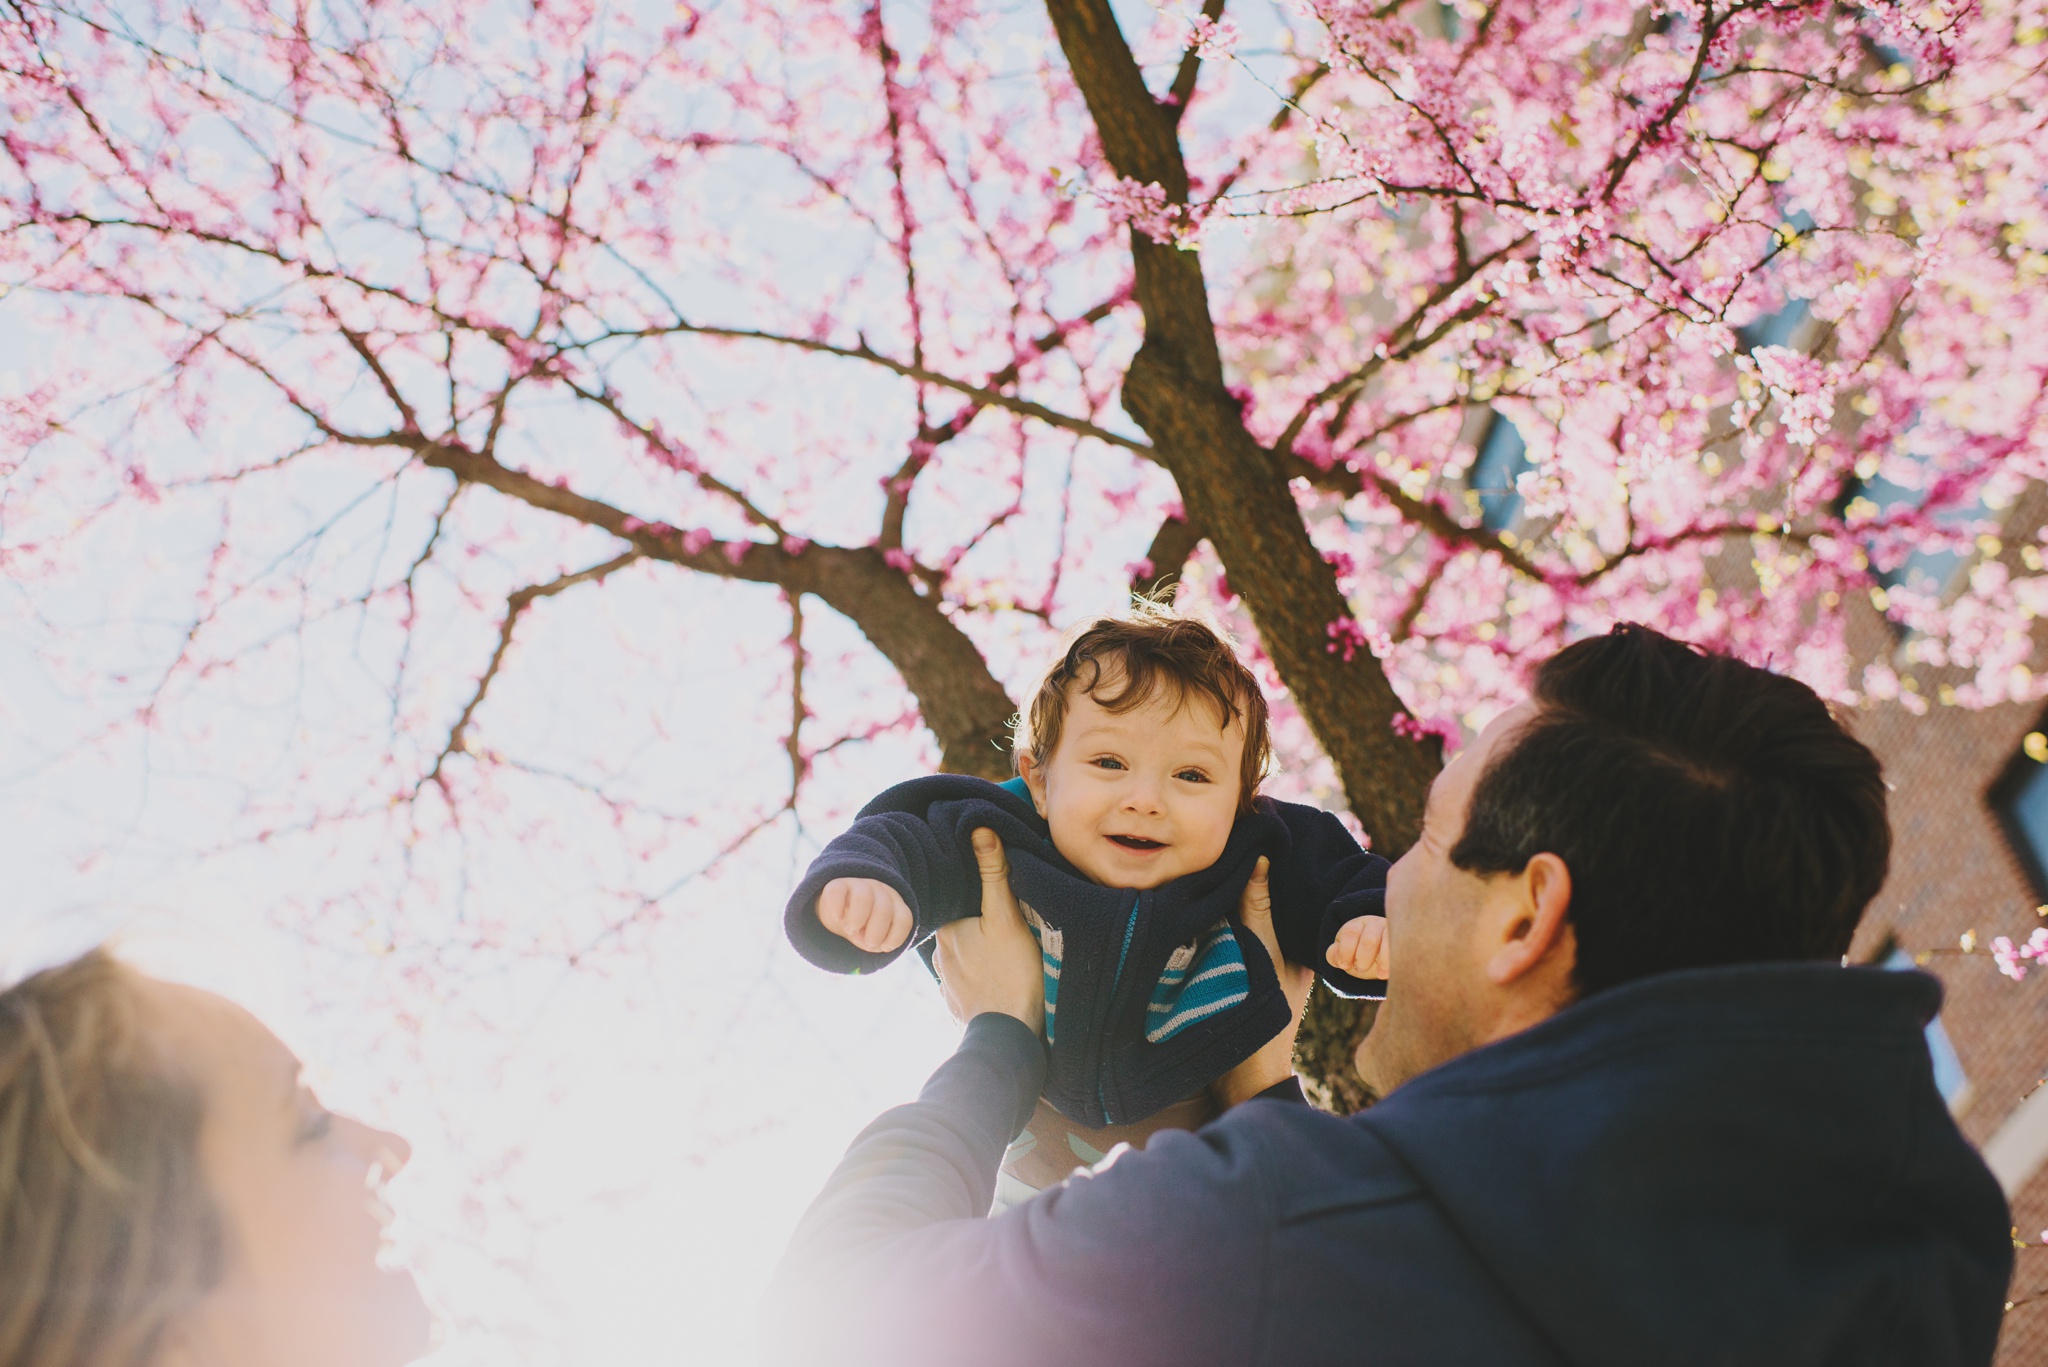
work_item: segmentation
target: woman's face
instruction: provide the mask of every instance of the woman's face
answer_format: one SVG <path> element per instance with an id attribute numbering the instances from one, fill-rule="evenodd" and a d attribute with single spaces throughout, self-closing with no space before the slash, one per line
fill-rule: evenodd
<path id="1" fill-rule="evenodd" d="M 383 1200 L 383 1184 L 406 1163 L 410 1149 L 402 1139 L 324 1110 L 301 1080 L 299 1062 L 274 1035 L 244 1010 L 216 996 L 183 986 L 148 981 L 149 1009 L 176 1062 L 192 1071 L 205 1096 L 201 1162 L 227 1238 L 223 1280 L 171 1343 L 164 1367 L 396 1367 L 428 1352 L 432 1320 L 409 1273 L 378 1265 L 390 1212 Z"/>

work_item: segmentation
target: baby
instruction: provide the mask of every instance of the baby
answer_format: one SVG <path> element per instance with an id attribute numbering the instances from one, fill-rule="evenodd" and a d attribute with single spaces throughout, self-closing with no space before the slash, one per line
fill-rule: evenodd
<path id="1" fill-rule="evenodd" d="M 1284 1029 L 1291 1011 L 1268 957 L 1236 920 L 1241 895 L 1261 856 L 1269 861 L 1273 929 L 1289 962 L 1318 965 L 1326 982 L 1345 995 L 1381 995 L 1384 975 L 1384 860 L 1362 849 L 1332 814 L 1256 795 L 1271 754 L 1265 702 L 1251 673 L 1212 627 L 1159 605 L 1142 603 L 1127 618 L 1101 619 L 1084 628 L 1038 688 L 1016 747 L 1017 778 L 1003 784 L 950 775 L 913 780 L 883 792 L 818 857 L 788 903 L 785 928 L 808 960 L 838 972 L 872 971 L 915 942 L 927 955 L 937 926 L 979 912 L 980 880 L 971 835 L 988 827 L 1005 843 L 1014 891 L 1043 952 L 1049 1073 L 1043 1100 L 1084 1131 L 1140 1125 L 1169 1111 L 1206 1120 L 1206 1088 Z M 1094 1146 L 1067 1133 L 1073 1158 L 1100 1157 Z"/>

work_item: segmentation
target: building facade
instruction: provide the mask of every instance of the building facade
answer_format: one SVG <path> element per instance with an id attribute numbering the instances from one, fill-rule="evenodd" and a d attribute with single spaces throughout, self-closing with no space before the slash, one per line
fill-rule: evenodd
<path id="1" fill-rule="evenodd" d="M 1997 1367 L 2039 1367 L 2048 1357 L 2048 1085 L 2048 965 L 2016 981 L 2000 971 L 1990 949 L 1997 936 L 2021 945 L 2048 917 L 2048 783 L 2048 718 L 2037 703 L 1973 711 L 1939 703 L 1939 672 L 1915 671 L 1929 706 L 1918 716 L 1895 704 L 1869 705 L 1850 719 L 1885 764 L 1896 843 L 1891 876 L 1867 915 L 1851 955 L 1857 961 L 1908 965 L 1916 960 L 1945 983 L 1945 1005 L 1930 1038 L 1938 1078 L 1966 1135 L 1981 1148 L 2011 1199 L 2018 1236 L 2031 1247 L 2019 1252 Z M 1885 648 L 1888 628 L 1873 612 L 1856 629 L 1874 652 Z"/>

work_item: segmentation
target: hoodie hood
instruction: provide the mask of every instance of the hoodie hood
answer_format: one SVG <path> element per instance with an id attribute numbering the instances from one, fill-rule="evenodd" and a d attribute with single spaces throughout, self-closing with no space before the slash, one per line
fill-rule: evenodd
<path id="1" fill-rule="evenodd" d="M 1390 1148 L 1540 1336 L 1574 1367 L 1875 1360 L 1832 1356 L 1846 1341 L 1882 1345 L 1881 1360 L 1933 1364 L 1988 1362 L 1996 1340 L 1953 1310 L 2004 1293 L 2013 1259 L 2002 1192 L 1955 1126 L 1934 1086 L 1923 1029 L 1941 1005 L 1939 982 L 1921 973 L 1785 963 L 1661 974 L 1598 994 L 1532 1029 L 1418 1077 L 1354 1120 Z M 1670 1356 L 1671 1344 L 1695 1345 L 1682 1359 Z"/>

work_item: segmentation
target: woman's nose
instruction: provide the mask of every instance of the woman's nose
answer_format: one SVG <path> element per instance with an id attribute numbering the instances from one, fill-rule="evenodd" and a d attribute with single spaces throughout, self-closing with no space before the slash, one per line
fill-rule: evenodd
<path id="1" fill-rule="evenodd" d="M 394 1176 L 409 1164 L 412 1154 L 411 1146 L 401 1135 L 387 1131 L 378 1131 L 377 1135 L 383 1147 L 382 1158 L 387 1173 Z"/>

